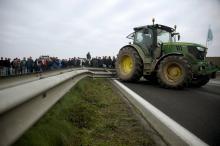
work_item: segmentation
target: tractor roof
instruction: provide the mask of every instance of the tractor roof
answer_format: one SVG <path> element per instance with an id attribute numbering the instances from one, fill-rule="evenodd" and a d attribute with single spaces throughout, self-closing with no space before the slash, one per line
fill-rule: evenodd
<path id="1" fill-rule="evenodd" d="M 175 29 L 167 26 L 158 24 L 153 24 L 155 25 L 148 25 L 137 27 L 134 28 L 135 31 L 142 29 L 152 28 L 156 28 L 165 30 L 169 32 L 171 32 L 175 31 Z"/>

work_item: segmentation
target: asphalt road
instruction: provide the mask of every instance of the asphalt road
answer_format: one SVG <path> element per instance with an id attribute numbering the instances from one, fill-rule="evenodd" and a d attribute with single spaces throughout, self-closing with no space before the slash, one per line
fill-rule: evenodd
<path id="1" fill-rule="evenodd" d="M 211 146 L 220 146 L 220 85 L 220 81 L 214 81 L 200 88 L 187 88 L 182 90 L 178 90 L 164 89 L 159 87 L 159 85 L 154 85 L 147 81 L 141 81 L 137 83 L 122 83 L 145 99 L 157 108 L 184 127 Z"/>

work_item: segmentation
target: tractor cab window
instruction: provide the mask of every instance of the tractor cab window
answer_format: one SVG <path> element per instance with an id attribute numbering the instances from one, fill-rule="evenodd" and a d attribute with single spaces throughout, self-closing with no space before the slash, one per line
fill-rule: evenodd
<path id="1" fill-rule="evenodd" d="M 134 43 L 135 44 L 139 46 L 143 49 L 146 54 L 150 54 L 152 52 L 151 49 L 152 51 L 153 41 L 153 31 L 150 29 L 142 29 L 140 30 L 139 30 L 135 32 Z"/>
<path id="2" fill-rule="evenodd" d="M 172 41 L 170 32 L 164 31 L 166 30 L 158 29 L 157 30 L 157 43 L 161 43 L 160 44 L 164 42 L 171 42 Z"/>
<path id="3" fill-rule="evenodd" d="M 143 42 L 143 33 L 141 32 L 137 32 L 136 35 L 136 42 L 139 43 Z"/>
<path id="4" fill-rule="evenodd" d="M 152 33 L 147 30 L 141 30 L 137 32 L 136 31 L 135 43 L 139 44 L 145 48 L 150 48 L 152 44 L 153 41 L 152 36 L 153 38 Z"/>

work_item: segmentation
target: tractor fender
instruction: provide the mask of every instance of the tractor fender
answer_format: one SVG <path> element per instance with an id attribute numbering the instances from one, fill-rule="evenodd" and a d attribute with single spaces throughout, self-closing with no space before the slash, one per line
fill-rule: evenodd
<path id="1" fill-rule="evenodd" d="M 175 53 L 169 53 L 164 55 L 157 60 L 154 67 L 154 70 L 158 70 L 157 69 L 161 61 L 165 58 L 169 56 L 183 56 L 183 54 L 178 52 L 173 52 Z"/>
<path id="2" fill-rule="evenodd" d="M 147 63 L 151 61 L 152 60 L 149 60 L 148 56 L 147 58 L 144 52 L 141 48 L 142 47 L 137 46 L 139 45 L 132 44 L 128 44 L 130 45 L 127 45 L 121 48 L 122 49 L 126 47 L 131 47 L 135 49 L 137 51 L 141 58 L 143 62 L 143 63 Z"/>

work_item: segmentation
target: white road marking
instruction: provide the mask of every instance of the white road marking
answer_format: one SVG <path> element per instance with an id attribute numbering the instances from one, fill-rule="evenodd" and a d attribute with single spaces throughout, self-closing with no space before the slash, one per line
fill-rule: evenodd
<path id="1" fill-rule="evenodd" d="M 220 86 L 220 80 L 214 79 L 213 79 L 209 81 L 207 85 L 216 86 Z"/>

